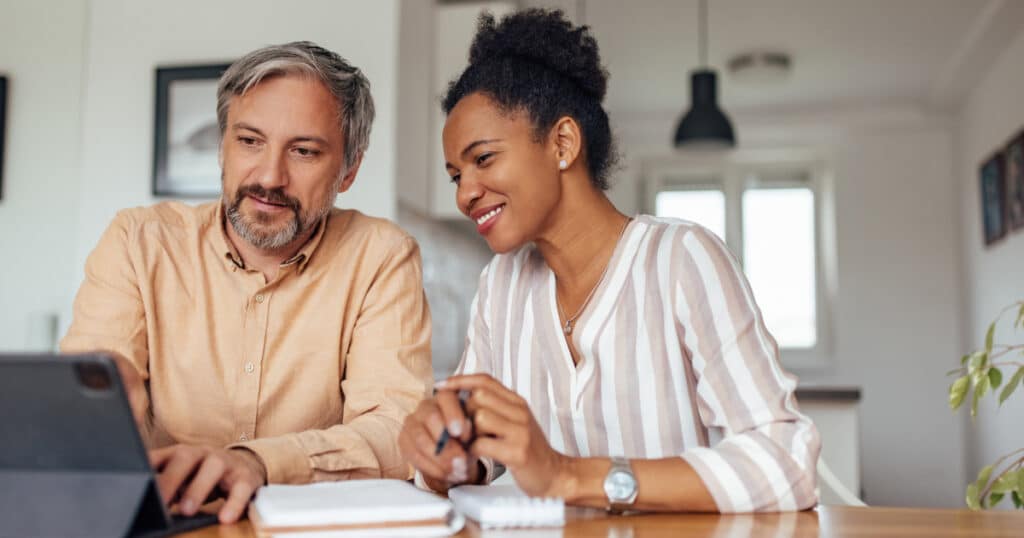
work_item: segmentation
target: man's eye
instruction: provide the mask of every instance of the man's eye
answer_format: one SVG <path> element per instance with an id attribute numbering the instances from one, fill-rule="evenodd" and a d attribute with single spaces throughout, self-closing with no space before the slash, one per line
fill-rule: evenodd
<path id="1" fill-rule="evenodd" d="M 301 147 L 295 148 L 295 152 L 299 155 L 303 157 L 312 157 L 318 155 L 319 151 L 314 149 Z"/>
<path id="2" fill-rule="evenodd" d="M 257 144 L 257 140 L 255 138 L 251 137 L 247 137 L 241 136 L 243 137 L 238 137 L 238 139 L 243 145 L 250 146 L 254 146 Z"/>
<path id="3" fill-rule="evenodd" d="M 456 174 L 452 176 L 451 177 L 451 182 L 457 185 L 459 184 L 461 178 L 461 174 Z"/>
<path id="4" fill-rule="evenodd" d="M 493 153 L 484 153 L 482 154 L 476 158 L 476 162 L 477 166 L 479 166 L 485 164 L 493 155 Z"/>

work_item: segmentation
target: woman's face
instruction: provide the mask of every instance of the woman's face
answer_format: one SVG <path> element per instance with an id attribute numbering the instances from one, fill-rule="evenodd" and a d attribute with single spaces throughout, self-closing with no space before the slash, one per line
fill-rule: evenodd
<path id="1" fill-rule="evenodd" d="M 461 212 L 471 219 L 492 250 L 497 253 L 509 252 L 534 239 L 539 235 L 560 199 L 560 193 L 557 146 L 546 139 L 540 142 L 535 141 L 533 127 L 527 114 L 503 112 L 489 97 L 474 92 L 460 100 L 449 114 L 442 135 L 447 170 L 457 187 L 456 202 Z"/>

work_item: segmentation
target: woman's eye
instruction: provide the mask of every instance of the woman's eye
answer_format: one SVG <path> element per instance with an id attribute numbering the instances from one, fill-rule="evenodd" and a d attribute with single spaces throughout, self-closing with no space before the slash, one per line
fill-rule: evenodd
<path id="1" fill-rule="evenodd" d="M 459 184 L 461 178 L 461 174 L 456 174 L 452 176 L 451 177 L 451 182 L 457 185 Z"/>
<path id="2" fill-rule="evenodd" d="M 493 153 L 484 153 L 476 158 L 476 163 L 478 167 L 486 163 L 493 155 Z"/>

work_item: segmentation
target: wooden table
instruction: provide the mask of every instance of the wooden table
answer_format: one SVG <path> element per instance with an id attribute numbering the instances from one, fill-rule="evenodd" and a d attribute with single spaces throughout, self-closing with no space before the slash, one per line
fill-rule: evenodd
<path id="1" fill-rule="evenodd" d="M 457 537 L 483 537 L 499 535 L 512 538 L 521 534 L 530 538 L 553 537 L 574 538 L 579 537 L 636 538 L 683 536 L 725 538 L 752 536 L 774 538 L 803 537 L 918 537 L 925 538 L 960 537 L 967 538 L 1024 537 L 1024 512 L 974 512 L 966 510 L 914 509 L 900 508 L 825 506 L 813 511 L 794 513 L 746 515 L 707 515 L 703 514 L 611 516 L 596 512 L 571 510 L 565 528 L 542 531 L 534 530 L 523 532 L 501 531 L 483 531 L 470 522 Z M 179 536 L 183 538 L 251 538 L 255 535 L 247 520 L 234 525 L 208 528 Z"/>

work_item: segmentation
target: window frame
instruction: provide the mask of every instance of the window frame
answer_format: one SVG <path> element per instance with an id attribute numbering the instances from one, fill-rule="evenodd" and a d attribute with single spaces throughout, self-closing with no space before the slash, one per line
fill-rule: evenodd
<path id="1" fill-rule="evenodd" d="M 652 215 L 656 214 L 656 198 L 659 192 L 714 189 L 722 191 L 725 199 L 725 243 L 745 271 L 743 225 L 743 194 L 747 189 L 810 188 L 814 200 L 815 292 L 816 343 L 810 348 L 779 347 L 779 359 L 786 367 L 795 370 L 818 370 L 829 366 L 832 347 L 832 307 L 835 287 L 832 232 L 834 228 L 829 221 L 834 213 L 829 204 L 831 199 L 827 168 L 821 160 L 805 156 L 785 158 L 774 155 L 768 158 L 738 160 L 733 156 L 706 156 L 666 159 L 645 162 L 642 167 L 641 196 L 643 211 Z"/>

